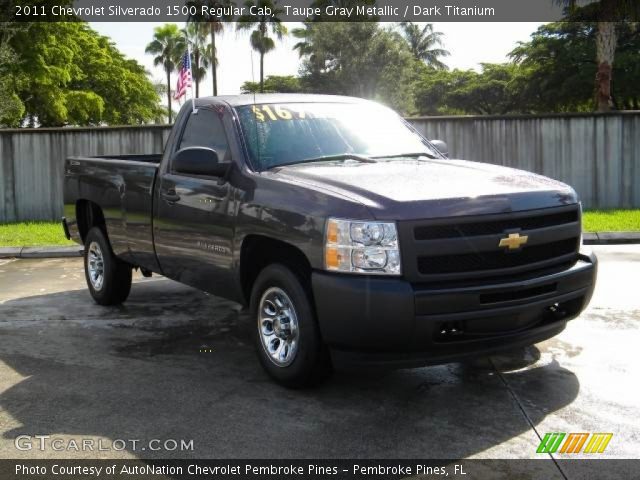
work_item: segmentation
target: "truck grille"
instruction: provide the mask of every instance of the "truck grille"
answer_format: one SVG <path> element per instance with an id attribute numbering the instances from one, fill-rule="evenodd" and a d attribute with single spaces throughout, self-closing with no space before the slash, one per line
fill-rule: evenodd
<path id="1" fill-rule="evenodd" d="M 527 230 L 541 228 L 575 222 L 579 220 L 579 213 L 577 209 L 565 212 L 528 217 L 517 219 L 506 219 L 482 222 L 475 221 L 468 223 L 456 222 L 458 223 L 447 225 L 428 225 L 415 227 L 415 240 L 427 240 L 431 239 L 463 237 L 501 233 L 509 229 L 520 228 L 518 229 Z"/>
<path id="2" fill-rule="evenodd" d="M 436 256 L 426 256 L 418 257 L 418 270 L 423 274 L 470 272 L 516 267 L 574 253 L 576 251 L 577 239 L 573 238 L 530 247 L 523 247 L 520 252 L 512 253 L 500 251 L 490 252 L 476 252 L 468 254 L 460 254 Z"/>
<path id="3" fill-rule="evenodd" d="M 561 266 L 570 266 L 577 261 L 581 229 L 579 207 L 573 206 L 514 213 L 455 218 L 403 222 L 399 224 L 404 274 L 412 282 L 436 282 L 461 280 L 490 279 L 494 283 L 497 277 L 507 281 L 512 277 L 520 277 L 528 272 L 538 274 L 542 270 Z M 500 241 L 511 233 L 517 233 L 521 236 L 527 236 L 527 242 L 519 248 L 511 250 L 499 246 Z"/>

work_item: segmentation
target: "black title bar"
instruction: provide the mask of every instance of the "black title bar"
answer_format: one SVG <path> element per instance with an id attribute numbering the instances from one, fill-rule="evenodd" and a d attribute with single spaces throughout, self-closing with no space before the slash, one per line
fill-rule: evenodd
<path id="1" fill-rule="evenodd" d="M 274 9 L 248 6 L 244 1 L 236 1 L 231 7 L 214 7 L 219 2 L 172 0 L 3 0 L 9 5 L 2 9 L 3 21 L 68 21 L 75 18 L 93 22 L 183 22 L 192 17 L 206 22 L 212 19 L 223 21 L 236 21 L 241 15 L 264 15 L 277 18 L 284 22 L 300 22 L 312 19 L 318 21 L 371 21 L 394 22 L 411 21 L 420 22 L 510 22 L 557 21 L 563 17 L 563 9 L 553 0 L 378 0 L 325 1 L 303 0 L 276 0 Z"/>
<path id="2" fill-rule="evenodd" d="M 169 459 L 133 460 L 0 460 L 0 480 L 143 480 L 152 479 L 201 480 L 222 479 L 245 480 L 393 480 L 412 477 L 424 479 L 433 478 L 444 478 L 456 480 L 503 479 L 525 478 L 529 479 L 574 478 L 592 478 L 625 479 L 636 478 L 640 460 L 574 459 L 567 458 L 553 459 L 545 454 L 538 459 L 516 460 L 465 459 L 461 460 L 359 459 L 297 459 L 289 460 L 241 459 L 207 460 L 192 459 L 174 460 Z"/>

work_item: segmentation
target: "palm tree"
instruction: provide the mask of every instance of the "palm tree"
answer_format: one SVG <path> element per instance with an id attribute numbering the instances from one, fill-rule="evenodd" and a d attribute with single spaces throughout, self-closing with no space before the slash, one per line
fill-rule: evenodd
<path id="1" fill-rule="evenodd" d="M 169 123 L 172 123 L 171 84 L 171 73 L 175 70 L 179 60 L 185 49 L 185 44 L 184 39 L 177 25 L 173 24 L 167 24 L 155 28 L 153 41 L 147 45 L 145 52 L 154 55 L 154 66 L 161 65 L 166 73 L 167 99 L 167 114 Z"/>
<path id="2" fill-rule="evenodd" d="M 218 67 L 216 44 L 216 35 L 223 32 L 225 26 L 225 22 L 229 22 L 233 20 L 233 15 L 225 13 L 231 11 L 230 7 L 236 5 L 230 0 L 189 0 L 186 5 L 196 6 L 197 12 L 203 12 L 203 5 L 209 8 L 205 11 L 212 12 L 222 12 L 222 15 L 204 14 L 200 13 L 194 16 L 189 16 L 189 22 L 195 23 L 200 22 L 208 26 L 210 37 L 210 44 L 208 53 L 209 58 L 207 62 L 211 67 L 212 73 L 213 96 L 217 96 L 217 65 Z"/>
<path id="3" fill-rule="evenodd" d="M 409 46 L 412 53 L 417 60 L 425 62 L 427 65 L 440 70 L 446 70 L 447 66 L 441 62 L 439 58 L 451 55 L 447 50 L 440 48 L 434 48 L 442 46 L 442 32 L 434 32 L 432 24 L 427 24 L 422 28 L 417 24 L 410 22 L 402 22 L 401 24 L 405 38 Z"/>
<path id="4" fill-rule="evenodd" d="M 260 54 L 260 91 L 264 92 L 264 55 L 275 48 L 275 41 L 269 36 L 269 32 L 281 40 L 287 32 L 286 27 L 282 24 L 278 15 L 284 11 L 277 7 L 277 0 L 247 0 L 245 5 L 247 12 L 252 6 L 255 11 L 263 12 L 252 15 L 248 14 L 243 15 L 238 19 L 237 30 L 248 30 L 255 28 L 251 33 L 250 40 L 252 48 Z"/>
<path id="5" fill-rule="evenodd" d="M 596 46 L 596 56 L 597 68 L 595 80 L 595 92 L 597 111 L 610 111 L 613 104 L 611 94 L 611 85 L 613 70 L 613 64 L 618 42 L 618 35 L 616 29 L 616 23 L 631 19 L 635 22 L 640 14 L 640 3 L 636 0 L 601 0 L 578 9 L 579 0 L 552 0 L 557 4 L 563 7 L 570 20 L 597 21 Z"/>
<path id="6" fill-rule="evenodd" d="M 300 57 L 311 55 L 313 51 L 310 39 L 311 33 L 311 29 L 312 23 L 308 22 L 304 22 L 304 28 L 295 28 L 291 30 L 292 36 L 300 40 L 293 46 L 293 50 L 297 50 Z"/>
<path id="7" fill-rule="evenodd" d="M 201 23 L 190 23 L 183 29 L 183 33 L 190 47 L 193 56 L 192 67 L 192 74 L 195 85 L 195 97 L 199 98 L 199 90 L 200 82 L 205 78 L 210 62 L 212 45 L 208 43 L 208 25 Z"/>

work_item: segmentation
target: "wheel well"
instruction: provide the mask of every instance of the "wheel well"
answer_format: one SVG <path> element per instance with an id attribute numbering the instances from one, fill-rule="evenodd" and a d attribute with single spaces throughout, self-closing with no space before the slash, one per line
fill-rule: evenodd
<path id="1" fill-rule="evenodd" d="M 305 288 L 310 288 L 311 266 L 305 254 L 298 248 L 286 242 L 259 235 L 250 235 L 245 238 L 242 244 L 240 262 L 240 269 L 242 289 L 245 300 L 249 303 L 252 286 L 261 270 L 272 263 L 279 263 L 287 265 L 305 282 Z"/>
<path id="2" fill-rule="evenodd" d="M 79 234 L 83 242 L 84 242 L 89 231 L 92 227 L 97 226 L 101 228 L 106 236 L 106 225 L 102 209 L 96 204 L 88 200 L 78 200 L 76 203 L 76 217 Z"/>

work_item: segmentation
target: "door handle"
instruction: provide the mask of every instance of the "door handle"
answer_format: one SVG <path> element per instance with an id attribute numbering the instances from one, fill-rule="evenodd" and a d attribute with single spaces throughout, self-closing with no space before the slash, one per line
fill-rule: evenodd
<path id="1" fill-rule="evenodd" d="M 180 200 L 180 196 L 178 195 L 174 189 L 169 189 L 169 190 L 161 192 L 161 195 L 166 202 L 172 203 L 176 202 Z"/>

